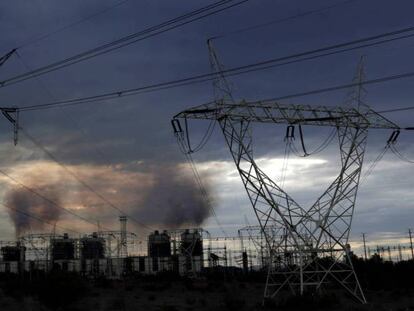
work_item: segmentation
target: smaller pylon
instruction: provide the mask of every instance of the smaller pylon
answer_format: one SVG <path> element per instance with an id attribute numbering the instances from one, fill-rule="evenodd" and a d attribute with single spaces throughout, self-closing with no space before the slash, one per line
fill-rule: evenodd
<path id="1" fill-rule="evenodd" d="M 121 233 L 119 249 L 119 257 L 125 258 L 126 256 L 127 258 L 127 217 L 125 216 L 121 216 L 119 217 L 120 223 L 120 229 Z"/>
<path id="2" fill-rule="evenodd" d="M 12 123 L 14 131 L 14 145 L 17 145 L 18 141 L 19 120 L 19 109 L 17 108 L 0 108 L 0 109 L 5 118 Z"/>

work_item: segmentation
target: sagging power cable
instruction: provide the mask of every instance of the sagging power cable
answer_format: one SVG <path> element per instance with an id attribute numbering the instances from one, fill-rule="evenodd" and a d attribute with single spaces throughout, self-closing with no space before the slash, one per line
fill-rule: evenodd
<path id="1" fill-rule="evenodd" d="M 21 49 L 28 46 L 46 39 L 50 37 L 68 29 L 75 26 L 90 20 L 105 13 L 122 5 L 126 3 L 131 0 L 122 0 L 117 2 L 110 6 L 104 8 L 83 18 L 79 19 L 61 27 L 41 35 L 35 36 L 18 45 L 19 46 L 15 49 Z"/>
<path id="2" fill-rule="evenodd" d="M 303 132 L 301 124 L 298 125 L 300 137 L 302 150 L 303 150 L 303 154 L 305 154 L 302 156 L 306 157 L 310 155 L 307 151 L 305 146 Z"/>
<path id="3" fill-rule="evenodd" d="M 251 0 L 222 0 L 211 4 L 179 16 L 156 25 L 123 37 L 67 58 L 38 68 L 31 71 L 8 78 L 0 82 L 0 87 L 3 87 L 18 83 L 29 79 L 55 71 L 72 65 L 119 49 L 140 41 L 156 36 L 202 19 L 242 4 Z"/>
<path id="4" fill-rule="evenodd" d="M 280 187 L 283 188 L 284 186 L 287 173 L 289 159 L 290 157 L 290 152 L 292 148 L 293 143 L 295 139 L 295 126 L 293 125 L 288 125 L 286 129 L 285 138 L 284 136 L 285 147 L 284 156 L 282 164 L 281 174 L 280 181 Z M 279 203 L 281 199 L 281 196 L 278 200 Z"/>
<path id="5" fill-rule="evenodd" d="M 16 49 L 14 49 L 10 51 L 1 57 L 0 58 L 0 68 L 16 51 Z"/>
<path id="6" fill-rule="evenodd" d="M 395 130 L 389 140 L 389 143 L 391 140 L 390 148 L 393 153 L 401 160 L 408 163 L 414 164 L 414 160 L 411 160 L 409 159 L 397 148 L 396 143 L 398 137 L 400 133 L 400 132 L 398 129 L 396 132 Z M 402 128 L 405 130 L 414 130 L 414 127 L 405 127 L 407 128 Z"/>
<path id="7" fill-rule="evenodd" d="M 201 139 L 199 143 L 193 148 L 191 142 L 190 138 L 188 122 L 187 118 L 184 119 L 185 127 L 185 133 L 186 139 L 184 145 L 183 145 L 187 151 L 185 152 L 189 154 L 197 152 L 201 150 L 207 143 L 211 136 L 214 130 L 216 124 L 216 120 L 211 120 L 209 123 L 208 127 Z"/>
<path id="8" fill-rule="evenodd" d="M 63 162 L 59 160 L 46 148 L 30 134 L 22 128 L 19 128 L 29 140 L 36 146 L 40 149 L 77 181 L 86 189 L 92 193 L 97 197 L 104 202 L 110 207 L 118 211 L 120 215 L 126 216 L 133 221 L 145 229 L 149 231 L 153 231 L 155 229 L 139 221 L 134 217 L 128 214 L 100 193 L 87 183 L 74 172 L 66 166 Z"/>
<path id="9" fill-rule="evenodd" d="M 203 198 L 207 204 L 214 219 L 217 225 L 222 232 L 226 237 L 228 236 L 217 216 L 216 212 L 199 173 L 196 165 L 191 154 L 195 151 L 191 149 L 189 140 L 188 139 L 188 126 L 186 121 L 185 125 L 185 134 L 179 119 L 173 119 L 171 122 L 174 134 L 177 140 L 178 145 L 180 150 L 184 156 L 194 176 L 196 182 L 199 188 L 201 194 Z M 187 136 L 187 141 L 185 140 Z M 205 146 L 206 140 L 204 144 Z M 210 135 L 211 135 L 211 130 Z"/>
<path id="10" fill-rule="evenodd" d="M 83 221 L 93 225 L 96 226 L 97 222 L 89 219 L 76 213 L 69 209 L 65 208 L 54 201 L 50 199 L 36 190 L 26 185 L 10 175 L 3 170 L 0 169 L 0 173 L 9 179 L 13 182 L 26 190 L 31 193 L 42 199 L 52 205 L 56 208 L 62 210 L 71 215 L 78 218 Z"/>
<path id="11" fill-rule="evenodd" d="M 371 164 L 368 168 L 366 172 L 364 174 L 362 178 L 361 183 L 364 183 L 372 173 L 375 168 L 377 165 L 382 159 L 384 157 L 388 150 L 392 150 L 393 146 L 395 145 L 400 134 L 400 130 L 394 130 L 391 134 L 387 141 L 385 146 Z"/>
<path id="12" fill-rule="evenodd" d="M 77 128 L 79 133 L 85 138 L 85 141 L 89 141 L 93 140 L 87 132 L 83 129 L 81 127 L 77 121 L 73 118 L 71 114 L 66 114 L 66 118 L 70 121 L 71 121 L 75 128 Z M 34 78 L 38 83 L 41 88 L 43 88 L 47 96 L 52 100 L 56 100 L 54 95 L 42 80 L 41 77 Z M 110 163 L 109 159 L 107 157 L 104 153 L 99 147 L 94 144 L 90 145 L 97 155 L 106 163 Z M 18 51 L 16 51 L 16 55 L 24 67 L 28 70 L 32 70 L 31 66 L 25 61 Z M 128 1 L 130 0 L 125 0 Z"/>
<path id="13" fill-rule="evenodd" d="M 395 145 L 392 145 L 391 148 L 391 150 L 393 153 L 395 155 L 401 160 L 407 163 L 414 164 L 414 160 L 411 160 L 403 154 L 402 153 Z"/>
<path id="14" fill-rule="evenodd" d="M 216 72 L 212 72 L 159 83 L 128 89 L 121 90 L 89 96 L 40 104 L 23 106 L 20 107 L 22 111 L 38 110 L 52 108 L 56 106 L 70 106 L 97 102 L 105 100 L 117 99 L 122 97 L 138 95 L 139 94 L 153 92 L 215 80 L 219 76 L 230 77 L 281 66 L 319 58 L 385 43 L 408 38 L 409 37 L 414 37 L 414 33 L 398 37 L 394 36 L 414 31 L 414 27 L 410 27 L 404 29 L 337 44 L 303 52 L 236 67 Z M 306 96 L 336 91 L 356 86 L 374 84 L 400 79 L 414 77 L 414 72 L 408 72 L 408 73 L 392 75 L 356 83 L 335 86 L 277 97 L 267 100 L 280 100 Z M 386 38 L 381 41 L 376 41 L 382 38 Z"/>
<path id="15" fill-rule="evenodd" d="M 36 220 L 42 223 L 49 225 L 53 227 L 56 227 L 60 229 L 65 232 L 72 232 L 81 235 L 81 232 L 65 227 L 58 225 L 57 224 L 37 216 L 29 212 L 18 209 L 10 206 L 3 203 L 0 203 L 1 205 L 7 209 L 11 210 L 25 216 Z"/>
<path id="16" fill-rule="evenodd" d="M 319 153 L 325 150 L 331 143 L 335 137 L 337 132 L 337 127 L 333 128 L 329 134 L 323 142 L 317 147 L 312 151 L 309 152 L 306 146 L 305 142 L 303 129 L 301 125 L 299 123 L 298 127 L 299 131 L 300 142 L 302 150 L 300 153 L 293 141 L 292 142 L 289 147 L 294 154 L 299 157 L 306 157 L 314 155 Z"/>
<path id="17" fill-rule="evenodd" d="M 209 40 L 214 40 L 224 38 L 233 35 L 242 33 L 253 30 L 259 29 L 265 27 L 271 26 L 282 23 L 301 18 L 312 15 L 317 14 L 354 2 L 358 0 L 347 0 L 338 3 L 323 7 L 316 9 L 306 11 L 295 14 L 282 18 L 275 19 L 249 26 L 219 34 L 211 37 Z"/>

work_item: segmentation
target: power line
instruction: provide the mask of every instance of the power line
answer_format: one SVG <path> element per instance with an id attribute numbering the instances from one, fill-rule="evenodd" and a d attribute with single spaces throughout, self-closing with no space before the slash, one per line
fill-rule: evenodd
<path id="1" fill-rule="evenodd" d="M 378 111 L 378 113 L 387 113 L 398 112 L 403 111 L 414 110 L 414 106 L 411 106 L 407 107 L 403 107 L 399 108 L 391 109 L 386 110 Z"/>
<path id="2" fill-rule="evenodd" d="M 90 191 L 92 192 L 102 200 L 103 200 L 112 207 L 114 207 L 123 214 L 126 214 L 119 209 L 104 197 L 101 195 L 94 189 L 89 185 L 84 182 L 81 178 L 60 161 L 49 151 L 33 137 L 28 133 L 21 128 L 20 129 L 26 136 L 34 144 L 44 152 L 54 161 L 60 166 L 68 173 L 80 183 Z M 42 82 L 39 77 L 38 81 L 45 90 L 48 95 L 52 98 L 54 97 L 51 93 Z M 30 68 L 24 61 L 18 53 L 17 51 L 16 54 L 21 61 L 25 67 Z M 102 156 L 103 154 L 97 149 L 95 149 L 98 154 Z M 80 131 L 86 138 L 86 134 L 81 130 Z M 140 225 L 144 226 L 146 225 L 139 222 Z"/>
<path id="3" fill-rule="evenodd" d="M 135 88 L 121 90 L 84 97 L 33 105 L 29 105 L 20 107 L 21 111 L 44 109 L 56 106 L 68 106 L 118 98 L 128 96 L 133 96 L 142 93 L 153 92 L 166 89 L 184 86 L 214 80 L 218 75 L 228 77 L 257 71 L 309 60 L 313 60 L 319 58 L 363 48 L 391 42 L 398 40 L 414 37 L 414 33 L 411 33 L 396 37 L 397 35 L 414 31 L 414 27 L 410 27 L 390 32 L 332 45 L 289 55 L 231 68 L 225 70 L 201 74 L 173 80 L 148 85 Z M 338 89 L 349 88 L 348 84 Z M 313 93 L 301 95 L 303 96 L 312 94 Z M 384 39 L 379 41 L 377 39 Z M 366 82 L 367 84 L 373 82 Z"/>
<path id="4" fill-rule="evenodd" d="M 398 150 L 395 145 L 391 145 L 391 150 L 394 154 L 395 155 L 403 161 L 411 164 L 414 164 L 414 160 L 411 160 L 409 159 Z"/>
<path id="5" fill-rule="evenodd" d="M 216 122 L 213 120 L 210 121 L 207 129 L 198 144 L 193 149 L 190 139 L 190 137 L 188 129 L 188 121 L 186 118 L 185 120 L 185 121 L 186 143 L 188 151 L 183 151 L 188 154 L 189 154 L 197 152 L 201 150 L 206 145 L 212 134 L 215 128 Z"/>
<path id="6" fill-rule="evenodd" d="M 331 92 L 361 85 L 368 85 L 382 83 L 401 79 L 410 78 L 414 76 L 414 72 L 407 72 L 407 73 L 391 75 L 382 77 L 376 79 L 366 80 L 362 82 L 353 83 L 340 85 L 324 88 L 307 91 L 306 92 L 294 93 L 287 95 L 282 96 L 269 99 L 261 100 L 263 101 L 267 101 L 282 100 L 295 98 L 318 94 Z"/>
<path id="7" fill-rule="evenodd" d="M 207 192 L 199 172 L 191 154 L 196 150 L 191 150 L 190 142 L 188 136 L 186 142 L 183 136 L 176 132 L 177 141 L 180 149 L 182 153 L 185 157 L 194 176 L 196 182 L 199 188 L 200 194 L 201 194 L 210 210 L 211 214 L 214 218 L 217 225 L 226 238 L 227 234 L 217 216 L 215 209 Z M 212 131 L 210 131 L 211 123 L 207 131 L 202 140 L 203 145 L 208 141 L 204 141 L 205 137 L 211 135 Z M 188 133 L 188 128 L 186 122 L 186 133 Z M 200 143 L 196 149 L 202 144 Z"/>
<path id="8" fill-rule="evenodd" d="M 157 25 L 150 27 L 138 32 L 129 35 L 108 43 L 80 53 L 73 56 L 36 69 L 4 80 L 0 82 L 0 86 L 3 87 L 17 83 L 75 64 L 113 51 L 143 40 L 150 38 L 163 33 L 202 19 L 242 4 L 250 0 L 239 0 L 235 3 L 231 3 L 237 0 L 222 0 L 190 12 Z"/>
<path id="9" fill-rule="evenodd" d="M 97 223 L 70 210 L 63 207 L 54 201 L 48 198 L 42 194 L 30 187 L 24 184 L 2 170 L 0 168 L 0 173 L 29 192 L 41 198 L 45 201 L 51 204 L 57 208 L 62 210 L 82 220 L 83 221 L 93 225 L 96 226 Z"/>
<path id="10" fill-rule="evenodd" d="M 68 168 L 64 163 L 60 161 L 47 149 L 38 141 L 26 131 L 21 128 L 20 129 L 31 142 L 40 149 L 46 154 L 55 162 L 60 166 L 70 175 L 80 183 L 84 187 L 112 208 L 118 211 L 122 215 L 124 215 L 138 224 L 148 230 L 153 231 L 154 229 L 147 225 L 139 221 L 130 215 L 129 215 L 97 191 L 87 183 L 81 179 L 78 175 Z"/>
<path id="11" fill-rule="evenodd" d="M 291 151 L 293 151 L 297 157 L 306 157 L 314 155 L 319 153 L 325 150 L 331 143 L 335 137 L 337 130 L 336 128 L 333 128 L 329 134 L 321 144 L 312 151 L 308 152 L 305 146 L 303 132 L 299 126 L 299 128 L 301 145 L 303 153 L 299 152 L 293 140 L 291 146 Z"/>
<path id="12" fill-rule="evenodd" d="M 221 224 L 207 192 L 201 177 L 199 173 L 195 163 L 190 153 L 184 153 L 185 156 L 189 164 L 199 188 L 200 192 L 207 204 L 214 218 L 217 225 L 221 231 L 224 235 L 224 236 L 228 237 L 227 233 L 226 232 Z"/>
<path id="13" fill-rule="evenodd" d="M 28 46 L 43 40 L 59 33 L 72 27 L 80 24 L 92 19 L 109 11 L 124 4 L 130 0 L 122 0 L 124 1 L 119 1 L 110 6 L 103 8 L 103 9 L 96 12 L 83 18 L 77 20 L 57 29 L 49 32 L 45 34 L 39 36 L 35 36 L 30 39 L 27 40 L 19 45 L 16 49 L 21 49 Z"/>
<path id="14" fill-rule="evenodd" d="M 12 49 L 12 50 L 8 52 L 4 55 L 0 57 L 0 68 L 16 51 L 16 49 Z"/>
<path id="15" fill-rule="evenodd" d="M 330 87 L 317 89 L 304 92 L 288 94 L 288 95 L 260 100 L 260 102 L 281 100 L 307 96 L 331 92 L 349 88 L 360 85 L 367 85 L 376 84 L 402 79 L 410 78 L 414 76 L 414 72 L 407 72 L 407 73 L 391 75 L 356 83 L 343 84 Z M 97 95 L 95 96 L 80 98 L 76 99 L 45 104 L 41 104 L 28 106 L 24 106 L 18 109 L 21 111 L 29 111 L 47 109 L 58 107 L 76 105 L 101 101 L 104 100 L 113 99 L 114 97 L 109 98 L 105 95 Z M 413 110 L 414 107 L 401 107 L 403 108 L 392 109 L 388 110 L 378 111 L 378 113 L 386 113 L 402 111 Z M 135 94 L 123 95 L 121 94 L 116 97 L 127 96 L 137 95 Z M 124 91 L 120 91 L 120 93 L 124 93 Z"/>
<path id="16" fill-rule="evenodd" d="M 66 116 L 74 125 L 78 130 L 81 135 L 88 141 L 91 138 L 88 135 L 79 125 L 72 117 L 70 114 L 66 115 Z M 45 84 L 40 77 L 36 77 L 35 79 L 44 90 L 51 100 L 56 100 L 55 96 L 54 96 L 50 90 Z M 109 162 L 107 158 L 103 152 L 97 146 L 93 145 L 92 144 L 93 150 L 94 148 L 96 154 L 104 160 L 104 161 Z M 16 55 L 26 69 L 31 70 L 31 67 L 24 61 L 22 57 L 19 53 L 20 52 L 16 51 Z"/>
<path id="17" fill-rule="evenodd" d="M 387 143 L 387 145 L 383 148 L 381 150 L 377 157 L 372 162 L 364 174 L 362 178 L 361 183 L 365 183 L 365 182 L 372 173 L 375 168 L 377 165 L 382 159 L 391 146 L 391 144 Z"/>
<path id="18" fill-rule="evenodd" d="M 231 31 L 217 35 L 211 37 L 210 39 L 214 40 L 223 38 L 231 35 L 238 34 L 257 29 L 273 25 L 278 24 L 297 19 L 311 15 L 321 13 L 325 11 L 330 10 L 349 3 L 357 1 L 358 0 L 347 0 L 335 4 L 304 12 L 291 15 L 287 17 L 283 18 L 274 19 L 266 22 L 257 24 L 250 26 Z"/>

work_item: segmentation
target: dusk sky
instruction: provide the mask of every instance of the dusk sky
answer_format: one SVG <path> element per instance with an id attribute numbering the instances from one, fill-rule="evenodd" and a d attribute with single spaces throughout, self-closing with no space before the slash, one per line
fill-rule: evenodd
<path id="1" fill-rule="evenodd" d="M 0 87 L 1 107 L 21 107 L 133 88 L 210 72 L 210 66 L 206 39 L 218 36 L 213 42 L 221 62 L 226 69 L 392 31 L 413 26 L 412 15 L 414 3 L 408 0 L 384 1 L 364 0 L 342 1 L 251 0 L 241 5 L 120 49 L 38 77 L 9 86 Z M 152 228 L 163 228 L 163 224 L 178 221 L 171 213 L 169 204 L 177 204 L 188 199 L 185 190 L 194 191 L 197 187 L 176 142 L 170 123 L 172 117 L 183 109 L 214 100 L 212 82 L 202 83 L 112 100 L 59 108 L 21 112 L 19 125 L 93 189 L 115 205 Z M 206 5 L 212 1 L 138 1 L 92 0 L 85 1 L 20 0 L 0 3 L 0 54 L 4 55 L 13 48 L 22 47 L 0 69 L 0 81 L 65 58 L 138 31 Z M 410 38 L 390 43 L 229 78 L 236 99 L 256 100 L 276 97 L 352 82 L 360 56 L 365 56 L 366 80 L 414 71 L 413 61 L 414 41 Z M 14 147 L 11 124 L 4 118 L 0 120 L 0 169 L 47 196 L 53 196 L 63 206 L 108 228 L 118 229 L 117 212 L 69 174 L 22 133 L 18 145 Z M 402 161 L 389 151 L 375 168 L 372 174 L 360 184 L 351 238 L 359 241 L 362 231 L 373 237 L 402 236 L 414 223 L 413 164 Z M 228 235 L 235 235 L 240 227 L 257 224 L 252 208 L 218 126 L 205 147 L 193 156 L 213 203 L 218 219 Z M 304 159 L 291 154 L 284 184 L 286 191 L 301 204 L 309 207 L 339 173 L 339 154 L 337 140 L 321 153 Z M 255 126 L 255 155 L 263 169 L 278 182 L 283 164 L 285 125 Z M 413 106 L 414 79 L 404 79 L 367 86 L 366 103 L 376 110 L 383 110 Z M 332 92 L 280 101 L 286 103 L 336 106 L 343 104 L 347 90 Z M 391 132 L 386 130 L 371 130 L 364 164 L 366 169 L 382 150 Z M 84 232 L 97 231 L 95 227 L 62 211 L 57 220 L 60 225 Z M 0 205 L 0 239 L 14 239 L 15 227 L 7 209 Z M 306 143 L 310 151 L 320 145 L 331 130 L 308 127 L 304 129 Z M 408 159 L 414 159 L 414 132 L 401 132 L 397 147 Z M 412 111 L 385 114 L 388 118 L 402 127 L 414 126 Z M 12 192 L 20 188 L 1 174 L 0 200 L 6 205 Z M 208 123 L 201 121 L 190 121 L 191 138 L 196 145 L 206 130 Z M 223 235 L 212 216 L 201 225 L 215 235 Z M 187 217 L 204 217 L 184 204 L 181 211 Z M 131 221 L 128 230 L 144 232 L 142 227 Z M 289 17 L 315 10 L 319 12 L 277 22 Z M 190 204 L 198 204 L 198 195 L 192 192 Z M 30 228 L 51 232 L 51 226 Z"/>

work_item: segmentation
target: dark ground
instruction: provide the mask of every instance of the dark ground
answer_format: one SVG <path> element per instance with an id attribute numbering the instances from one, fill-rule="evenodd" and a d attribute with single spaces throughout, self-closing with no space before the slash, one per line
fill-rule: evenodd
<path id="1" fill-rule="evenodd" d="M 67 291 L 68 284 L 44 289 L 46 292 L 40 295 L 11 295 L 0 291 L 0 310 L 40 311 L 55 310 L 75 311 L 86 310 L 102 311 L 111 310 L 144 310 L 148 311 L 199 310 L 348 310 L 414 310 L 414 290 L 394 290 L 370 291 L 366 293 L 370 302 L 366 305 L 361 305 L 346 297 L 340 292 L 326 294 L 317 299 L 310 297 L 289 299 L 279 304 L 272 303 L 265 307 L 261 307 L 261 297 L 263 293 L 263 285 L 256 283 L 247 283 L 236 281 L 213 283 L 199 285 L 196 289 L 181 281 L 142 281 L 138 284 L 134 282 L 107 281 L 102 284 L 91 283 L 81 285 L 73 283 L 69 286 L 78 286 Z"/>
<path id="2" fill-rule="evenodd" d="M 361 305 L 339 290 L 333 290 L 317 296 L 291 297 L 269 302 L 263 308 L 262 301 L 264 282 L 263 275 L 258 274 L 246 276 L 240 275 L 209 274 L 200 279 L 186 279 L 166 274 L 155 277 L 129 276 L 123 280 L 89 279 L 82 278 L 78 275 L 59 272 L 55 272 L 49 275 L 35 274 L 23 276 L 0 274 L 0 310 L 43 311 L 55 310 L 72 311 L 91 310 L 95 311 L 120 310 L 124 311 L 141 310 L 149 311 L 178 310 L 294 310 L 355 310 L 359 311 L 390 310 L 400 311 L 405 310 L 414 310 L 414 285 L 412 281 L 414 274 L 414 261 L 409 261 L 396 264 L 383 262 L 376 257 L 368 261 L 355 260 L 355 265 L 369 304 Z"/>

